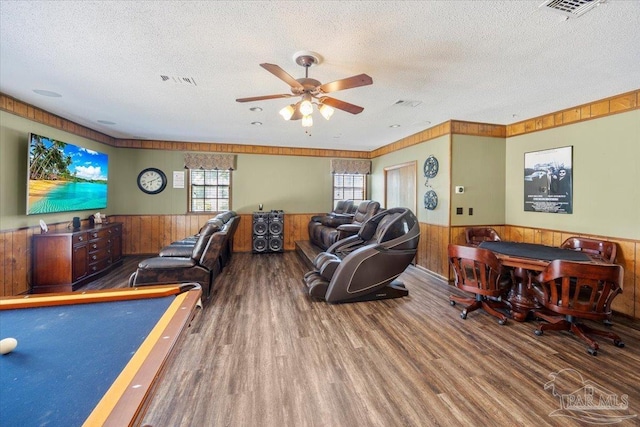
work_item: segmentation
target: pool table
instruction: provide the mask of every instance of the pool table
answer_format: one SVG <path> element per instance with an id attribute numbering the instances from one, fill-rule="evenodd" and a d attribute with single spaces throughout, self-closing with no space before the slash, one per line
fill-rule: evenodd
<path id="1" fill-rule="evenodd" d="M 0 298 L 0 339 L 12 337 L 17 339 L 18 345 L 12 352 L 0 356 L 0 410 L 2 425 L 92 426 L 96 425 L 113 426 L 135 425 L 140 423 L 155 384 L 161 379 L 163 367 L 177 343 L 193 321 L 200 303 L 201 290 L 198 284 L 134 287 L 133 288 Z"/>

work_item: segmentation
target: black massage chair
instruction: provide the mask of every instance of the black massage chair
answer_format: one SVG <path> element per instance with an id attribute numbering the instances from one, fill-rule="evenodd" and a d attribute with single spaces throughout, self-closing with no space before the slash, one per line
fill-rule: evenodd
<path id="1" fill-rule="evenodd" d="M 376 214 L 364 223 L 357 234 L 336 242 L 324 252 L 320 253 L 314 260 L 314 270 L 306 273 L 303 279 L 309 295 L 333 303 L 351 302 L 402 297 L 408 295 L 408 290 L 396 278 L 407 268 L 414 258 L 417 251 L 420 233 L 418 221 L 414 214 L 408 208 L 393 208 Z"/>

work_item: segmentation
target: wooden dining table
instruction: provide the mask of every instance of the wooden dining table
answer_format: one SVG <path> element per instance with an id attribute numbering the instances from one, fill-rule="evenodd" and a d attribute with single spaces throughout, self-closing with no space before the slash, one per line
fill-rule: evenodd
<path id="1" fill-rule="evenodd" d="M 480 248 L 491 250 L 501 262 L 503 266 L 513 268 L 515 283 L 509 293 L 507 301 L 511 307 L 511 316 L 513 320 L 522 322 L 527 320 L 535 310 L 539 309 L 540 305 L 536 299 L 531 286 L 532 277 L 537 273 L 543 270 L 552 261 L 558 259 L 583 262 L 603 262 L 593 258 L 587 253 L 538 244 L 500 241 L 486 241 L 479 244 Z"/>

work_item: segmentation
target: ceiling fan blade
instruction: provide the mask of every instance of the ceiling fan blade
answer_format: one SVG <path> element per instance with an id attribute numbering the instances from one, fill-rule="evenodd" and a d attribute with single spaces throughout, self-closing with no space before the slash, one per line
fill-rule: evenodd
<path id="1" fill-rule="evenodd" d="M 352 114 L 358 114 L 362 112 L 364 108 L 359 106 L 342 101 L 334 98 L 327 97 L 323 97 L 319 99 L 323 102 L 322 103 L 334 108 L 336 108 L 348 112 Z"/>
<path id="2" fill-rule="evenodd" d="M 292 88 L 296 88 L 301 90 L 305 88 L 295 79 L 280 67 L 278 65 L 266 63 L 263 63 L 259 65 L 290 85 Z"/>
<path id="3" fill-rule="evenodd" d="M 371 85 L 373 82 L 372 78 L 366 74 L 358 75 L 343 79 L 321 85 L 318 89 L 323 93 L 328 93 L 348 89 L 362 86 Z"/>
<path id="4" fill-rule="evenodd" d="M 236 99 L 237 102 L 249 102 L 265 100 L 272 99 L 285 98 L 289 98 L 293 96 L 295 96 L 291 94 L 280 94 L 276 95 L 270 95 L 253 97 Z"/>

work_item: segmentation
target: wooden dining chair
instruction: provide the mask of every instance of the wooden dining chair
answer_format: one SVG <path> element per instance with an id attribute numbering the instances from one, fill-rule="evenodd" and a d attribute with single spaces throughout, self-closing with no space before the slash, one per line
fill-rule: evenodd
<path id="1" fill-rule="evenodd" d="M 498 324 L 505 325 L 508 316 L 497 310 L 509 308 L 502 298 L 507 296 L 511 282 L 506 287 L 501 278 L 502 265 L 494 253 L 489 250 L 475 247 L 449 244 L 448 249 L 449 261 L 455 273 L 455 286 L 464 291 L 475 295 L 472 297 L 462 297 L 455 295 L 449 296 L 450 303 L 453 307 L 457 303 L 466 304 L 460 315 L 462 319 L 466 319 L 468 313 L 481 308 L 489 314 L 498 318 Z"/>
<path id="2" fill-rule="evenodd" d="M 620 265 L 576 262 L 572 261 L 554 260 L 537 276 L 533 277 L 532 284 L 536 298 L 544 308 L 534 312 L 534 316 L 550 323 L 541 323 L 535 331 L 535 335 L 542 335 L 545 330 L 565 330 L 570 331 L 589 344 L 587 351 L 592 355 L 596 355 L 599 348 L 598 344 L 590 335 L 602 336 L 611 339 L 616 346 L 624 348 L 624 344 L 618 335 L 610 331 L 595 329 L 580 322 L 581 318 L 600 322 L 611 317 L 611 304 L 613 300 L 621 291 L 621 286 L 623 275 L 623 269 Z"/>
<path id="3" fill-rule="evenodd" d="M 500 241 L 501 239 L 497 232 L 493 228 L 487 227 L 469 227 L 465 229 L 465 237 L 467 245 L 477 246 L 484 241 Z"/>
<path id="4" fill-rule="evenodd" d="M 567 239 L 561 244 L 561 248 L 584 252 L 599 260 L 610 263 L 615 263 L 616 260 L 617 246 L 615 242 L 594 239 L 574 236 Z"/>

